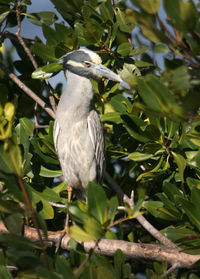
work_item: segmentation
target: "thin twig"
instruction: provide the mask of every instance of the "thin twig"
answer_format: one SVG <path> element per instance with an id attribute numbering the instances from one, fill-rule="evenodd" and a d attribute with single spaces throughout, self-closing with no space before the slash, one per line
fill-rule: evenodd
<path id="1" fill-rule="evenodd" d="M 17 27 L 18 27 L 17 30 L 16 35 L 19 41 L 25 52 L 29 58 L 32 63 L 34 68 L 37 69 L 38 67 L 38 65 L 30 50 L 27 46 L 25 42 L 21 36 L 20 34 L 21 30 L 20 9 L 19 11 L 18 0 L 15 0 L 16 5 L 16 9 Z M 47 89 L 49 96 L 49 100 L 51 105 L 54 112 L 56 112 L 56 105 L 54 97 L 50 90 L 51 89 L 53 93 L 53 90 L 50 84 L 45 81 L 43 81 Z"/>
<path id="2" fill-rule="evenodd" d="M 11 80 L 15 83 L 28 95 L 41 106 L 54 120 L 55 118 L 55 114 L 53 110 L 47 106 L 45 102 L 39 97 L 29 88 L 22 82 L 20 80 L 16 75 L 10 72 L 4 64 L 0 63 L 0 67 L 4 72 L 4 73 L 8 75 Z"/>
<path id="3" fill-rule="evenodd" d="M 164 236 L 155 228 L 146 220 L 144 216 L 140 215 L 136 217 L 135 217 L 138 221 L 147 231 L 164 245 L 168 247 L 173 248 L 179 250 L 179 248 L 172 242 Z M 126 194 L 125 195 L 119 186 L 107 172 L 105 174 L 105 178 L 107 181 L 119 196 L 119 197 L 131 207 L 133 206 L 133 199 L 129 198 Z"/>
<path id="4" fill-rule="evenodd" d="M 24 49 L 32 63 L 35 69 L 39 68 L 38 67 L 37 62 L 35 60 L 28 47 L 27 47 L 25 42 L 20 35 L 21 30 L 21 26 L 20 13 L 18 5 L 18 0 L 15 0 L 16 6 L 15 5 L 16 10 L 17 26 L 18 26 L 17 30 L 16 35 L 20 43 Z"/>
<path id="5" fill-rule="evenodd" d="M 62 208 L 66 208 L 66 205 L 58 203 L 57 203 L 50 201 L 49 200 L 49 204 L 55 207 Z"/>
<path id="6" fill-rule="evenodd" d="M 194 62 L 192 58 L 189 53 L 188 53 L 186 48 L 184 44 L 180 39 L 179 33 L 176 29 L 175 32 L 175 36 L 169 31 L 165 24 L 164 24 L 159 16 L 160 15 L 156 15 L 156 19 L 157 19 L 161 27 L 168 35 L 177 45 L 178 46 L 182 49 L 183 53 L 184 53 L 183 58 L 187 59 L 191 64 L 194 67 L 198 67 L 199 69 L 199 64 Z M 171 45 L 170 48 L 175 54 L 182 56 L 179 54 L 181 53 L 177 51 L 173 51 L 175 50 Z"/>

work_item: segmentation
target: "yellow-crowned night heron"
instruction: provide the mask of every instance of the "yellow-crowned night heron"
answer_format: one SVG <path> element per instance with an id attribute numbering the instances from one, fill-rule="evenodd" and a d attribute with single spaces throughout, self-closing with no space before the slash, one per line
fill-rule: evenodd
<path id="1" fill-rule="evenodd" d="M 100 184 L 102 181 L 104 165 L 104 146 L 103 131 L 98 114 L 93 105 L 93 90 L 90 78 L 100 78 L 104 77 L 114 81 L 121 82 L 121 78 L 116 74 L 101 64 L 101 58 L 95 52 L 84 49 L 79 49 L 66 54 L 63 58 L 63 68 L 65 76 L 67 80 L 67 85 L 66 89 L 62 95 L 57 108 L 56 117 L 54 127 L 54 141 L 64 178 L 68 185 L 72 187 L 78 199 L 85 199 L 85 190 L 89 181 L 95 181 Z"/>

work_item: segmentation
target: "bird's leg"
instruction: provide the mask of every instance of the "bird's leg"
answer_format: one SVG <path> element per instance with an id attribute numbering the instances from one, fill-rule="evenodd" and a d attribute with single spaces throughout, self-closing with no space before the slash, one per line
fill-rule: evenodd
<path id="1" fill-rule="evenodd" d="M 66 217 L 65 226 L 65 230 L 64 228 L 65 233 L 69 235 L 69 213 L 67 213 Z M 72 192 L 72 187 L 71 186 L 67 186 L 68 198 L 68 202 L 72 201 L 71 200 Z"/>

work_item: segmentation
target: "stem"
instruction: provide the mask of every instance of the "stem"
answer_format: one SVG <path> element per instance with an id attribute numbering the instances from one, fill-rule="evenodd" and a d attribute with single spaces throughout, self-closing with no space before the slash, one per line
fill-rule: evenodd
<path id="1" fill-rule="evenodd" d="M 49 269 L 49 265 L 48 258 L 46 251 L 44 242 L 42 236 L 34 211 L 29 197 L 26 189 L 23 182 L 22 178 L 19 176 L 17 176 L 20 187 L 22 191 L 27 205 L 30 211 L 33 223 L 36 229 L 39 239 L 41 247 L 43 252 L 46 265 L 47 269 Z"/>
<path id="2" fill-rule="evenodd" d="M 37 103 L 54 119 L 55 119 L 55 114 L 53 110 L 47 106 L 45 102 L 39 97 L 29 88 L 22 82 L 20 80 L 16 75 L 10 72 L 4 64 L 0 63 L 0 67 L 4 72 L 4 73 L 8 75 L 11 80 L 16 83 L 19 87 L 20 88 L 28 95 Z"/>

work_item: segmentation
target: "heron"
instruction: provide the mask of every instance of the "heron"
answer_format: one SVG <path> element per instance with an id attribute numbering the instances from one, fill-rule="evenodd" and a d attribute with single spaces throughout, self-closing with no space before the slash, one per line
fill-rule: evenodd
<path id="1" fill-rule="evenodd" d="M 94 106 L 93 101 L 94 92 L 90 78 L 97 79 L 106 78 L 118 82 L 122 81 L 119 75 L 115 73 L 103 65 L 100 56 L 89 49 L 80 49 L 72 51 L 62 57 L 64 75 L 67 81 L 66 89 L 62 94 L 57 108 L 53 134 L 55 147 L 61 167 L 64 179 L 73 191 L 77 199 L 86 200 L 86 189 L 89 181 L 93 181 L 99 184 L 102 183 L 105 161 L 104 152 L 104 143 L 103 130 L 98 113 Z"/>

